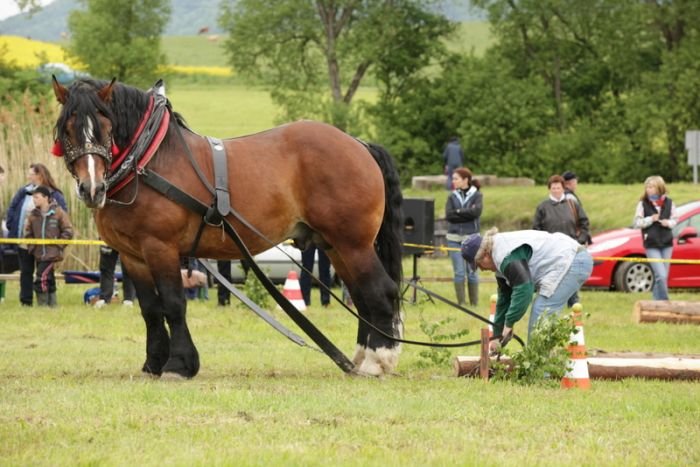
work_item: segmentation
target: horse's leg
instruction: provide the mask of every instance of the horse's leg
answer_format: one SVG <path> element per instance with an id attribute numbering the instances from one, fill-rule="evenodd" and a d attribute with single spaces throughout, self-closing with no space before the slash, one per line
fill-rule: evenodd
<path id="1" fill-rule="evenodd" d="M 121 259 L 123 264 L 128 270 L 135 287 L 139 305 L 141 309 L 141 313 L 146 325 L 146 359 L 141 370 L 148 374 L 160 376 L 170 354 L 170 338 L 166 328 L 162 305 L 159 297 L 156 292 L 150 273 L 146 265 L 141 261 L 122 254 Z"/>
<path id="2" fill-rule="evenodd" d="M 148 309 L 148 315 L 156 320 L 159 314 L 164 317 L 170 332 L 169 358 L 162 368 L 162 375 L 179 376 L 189 378 L 194 377 L 199 369 L 199 359 L 197 350 L 192 340 L 186 321 L 186 303 L 180 270 L 180 258 L 177 250 L 159 242 L 145 242 L 142 250 L 145 256 L 145 261 L 150 271 L 154 281 L 157 300 L 150 304 L 153 308 Z"/>
<path id="3" fill-rule="evenodd" d="M 391 337 L 399 337 L 398 326 L 399 315 L 398 304 L 398 287 L 386 272 L 372 248 L 361 251 L 355 251 L 345 255 L 344 263 L 348 269 L 352 264 L 352 270 L 348 270 L 349 276 L 346 280 L 351 295 L 361 317 L 368 317 L 375 330 L 361 322 L 358 326 L 358 345 L 354 358 L 358 373 L 377 376 L 393 372 L 398 362 L 400 347 Z"/>
<path id="4" fill-rule="evenodd" d="M 163 369 L 163 375 L 178 376 L 189 378 L 194 377 L 199 369 L 199 356 L 190 334 L 186 321 L 186 302 L 179 265 L 179 257 L 176 256 L 176 269 L 169 268 L 156 277 L 156 287 L 163 306 L 165 318 L 170 331 L 170 354 L 167 362 Z"/>
<path id="5" fill-rule="evenodd" d="M 335 250 L 326 251 L 335 269 L 336 274 L 342 278 L 351 296 L 356 309 L 361 319 L 358 320 L 358 328 L 356 340 L 356 348 L 352 360 L 356 369 L 360 366 L 365 357 L 365 351 L 368 344 L 370 328 L 366 322 L 371 322 L 371 315 L 367 313 L 369 309 L 363 302 L 364 298 L 362 295 L 352 292 L 346 278 L 349 278 L 349 272 L 341 258 L 336 254 Z"/>

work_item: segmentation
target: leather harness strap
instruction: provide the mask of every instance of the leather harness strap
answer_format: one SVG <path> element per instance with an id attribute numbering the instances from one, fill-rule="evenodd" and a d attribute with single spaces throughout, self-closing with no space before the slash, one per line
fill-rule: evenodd
<path id="1" fill-rule="evenodd" d="M 234 242 L 244 257 L 250 264 L 252 270 L 268 292 L 286 313 L 334 362 L 343 371 L 348 373 L 353 371 L 354 365 L 339 349 L 280 292 L 264 273 L 253 259 L 250 252 L 233 227 L 226 219 L 222 219 L 222 225 L 224 229 Z M 209 208 L 206 204 L 183 191 L 158 174 L 148 169 L 144 169 L 141 173 L 142 179 L 146 184 L 169 199 L 188 208 L 201 216 L 205 216 Z"/>
<path id="2" fill-rule="evenodd" d="M 206 137 L 209 143 L 212 151 L 214 166 L 215 198 L 217 212 L 222 218 L 229 214 L 231 207 L 229 189 L 226 150 L 221 140 L 213 137 Z"/>
<path id="3" fill-rule="evenodd" d="M 307 344 L 304 339 L 285 327 L 273 317 L 240 291 L 204 259 L 200 259 L 200 264 L 221 284 L 237 298 L 261 318 L 276 330 L 298 345 L 308 347 L 314 350 L 320 351 L 320 350 Z"/>

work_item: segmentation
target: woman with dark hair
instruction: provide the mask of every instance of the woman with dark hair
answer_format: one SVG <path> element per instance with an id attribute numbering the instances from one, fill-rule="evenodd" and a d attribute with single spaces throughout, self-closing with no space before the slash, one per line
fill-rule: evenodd
<path id="1" fill-rule="evenodd" d="M 447 199 L 445 210 L 445 216 L 448 223 L 448 228 L 446 236 L 447 244 L 450 249 L 450 256 L 452 261 L 454 276 L 454 284 L 457 300 L 460 305 L 465 304 L 465 278 L 468 283 L 469 300 L 470 305 L 478 306 L 478 272 L 466 264 L 459 250 L 462 241 L 470 234 L 479 233 L 480 229 L 480 218 L 483 208 L 483 197 L 480 191 L 480 183 L 473 179 L 472 173 L 468 168 L 459 167 L 452 173 L 452 182 L 454 190 Z"/>
<path id="2" fill-rule="evenodd" d="M 13 197 L 7 212 L 7 218 L 8 238 L 24 238 L 23 226 L 28 215 L 34 208 L 32 194 L 35 188 L 42 185 L 48 187 L 51 193 L 50 200 L 54 200 L 64 211 L 68 211 L 65 199 L 62 192 L 57 186 L 47 167 L 40 163 L 32 163 L 29 168 L 27 174 L 28 184 L 20 188 Z M 20 301 L 22 306 L 33 306 L 33 278 L 35 267 L 34 257 L 27 250 L 27 245 L 18 245 L 18 257 L 20 269 Z"/>

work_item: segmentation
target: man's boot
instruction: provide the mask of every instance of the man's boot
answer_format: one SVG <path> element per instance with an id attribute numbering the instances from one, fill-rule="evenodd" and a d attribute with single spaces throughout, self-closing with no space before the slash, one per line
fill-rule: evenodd
<path id="1" fill-rule="evenodd" d="M 44 292 L 36 292 L 37 300 L 37 305 L 40 306 L 48 306 L 49 304 L 49 300 L 48 293 Z"/>
<path id="2" fill-rule="evenodd" d="M 468 283 L 468 289 L 470 305 L 474 306 L 478 306 L 479 290 L 479 286 L 478 282 L 474 283 Z"/>
<path id="3" fill-rule="evenodd" d="M 464 305 L 466 304 L 465 297 L 465 284 L 462 282 L 457 283 L 457 281 L 454 285 L 458 304 L 460 305 Z"/>
<path id="4" fill-rule="evenodd" d="M 52 308 L 56 308 L 57 306 L 57 299 L 56 292 L 50 292 L 48 295 L 48 306 Z"/>

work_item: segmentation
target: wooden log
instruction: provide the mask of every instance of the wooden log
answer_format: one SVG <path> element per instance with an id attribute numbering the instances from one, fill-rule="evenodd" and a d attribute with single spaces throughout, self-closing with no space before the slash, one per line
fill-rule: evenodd
<path id="1" fill-rule="evenodd" d="M 456 376 L 461 377 L 467 376 L 472 377 L 480 376 L 481 360 L 480 356 L 456 356 L 453 362 L 454 371 Z M 511 359 L 506 357 L 501 357 L 500 362 L 508 365 L 511 363 Z M 489 358 L 489 367 L 497 358 Z"/>
<path id="2" fill-rule="evenodd" d="M 684 355 L 633 353 L 622 353 L 600 354 L 594 357 L 588 357 L 588 366 L 589 378 L 598 379 L 617 380 L 632 377 L 650 379 L 673 380 L 700 380 L 700 355 Z M 456 376 L 475 376 L 479 375 L 480 358 L 476 356 L 457 356 L 453 364 Z M 501 358 L 501 362 L 509 364 L 511 359 Z"/>
<path id="3" fill-rule="evenodd" d="M 587 358 L 590 378 L 617 380 L 630 377 L 667 380 L 700 380 L 700 355 L 683 355 L 661 354 L 630 352 L 632 353 L 619 353 L 601 354 Z"/>
<path id="4" fill-rule="evenodd" d="M 635 303 L 634 308 L 634 318 L 636 323 L 666 322 L 681 324 L 700 324 L 700 302 L 679 301 L 645 300 L 640 300 Z"/>

